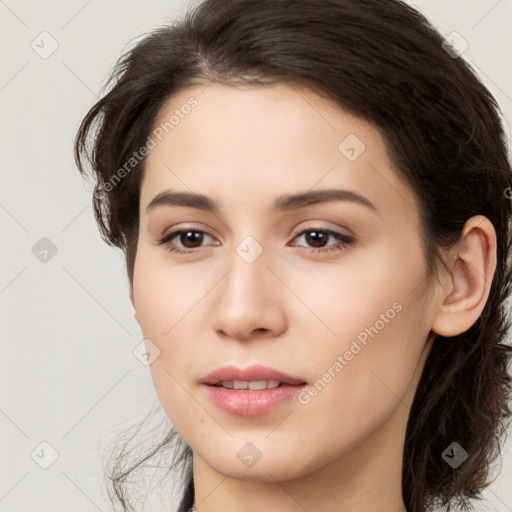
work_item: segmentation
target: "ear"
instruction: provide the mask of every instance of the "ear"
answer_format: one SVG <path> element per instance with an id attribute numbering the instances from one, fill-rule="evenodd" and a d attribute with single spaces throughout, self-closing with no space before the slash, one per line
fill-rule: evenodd
<path id="1" fill-rule="evenodd" d="M 490 221 L 484 216 L 474 216 L 465 223 L 460 240 L 456 247 L 452 256 L 449 271 L 442 290 L 438 307 L 433 320 L 432 330 L 439 335 L 446 337 L 456 336 L 468 330 L 476 321 L 483 310 L 487 300 L 496 267 L 496 235 L 494 227 Z"/>
<path id="2" fill-rule="evenodd" d="M 132 306 L 133 312 L 132 312 L 134 317 L 137 321 L 138 322 L 137 312 L 134 299 L 133 287 L 134 286 L 130 285 L 129 295 L 131 304 Z"/>

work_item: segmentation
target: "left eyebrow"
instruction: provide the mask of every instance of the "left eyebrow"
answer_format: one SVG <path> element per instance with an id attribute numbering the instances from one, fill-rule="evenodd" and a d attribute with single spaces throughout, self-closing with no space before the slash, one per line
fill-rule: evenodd
<path id="1" fill-rule="evenodd" d="M 366 197 L 354 191 L 343 189 L 325 189 L 321 190 L 309 191 L 295 194 L 279 196 L 272 205 L 272 211 L 283 212 L 302 208 L 314 204 L 336 201 L 350 201 L 364 206 L 379 214 L 379 209 Z"/>
<path id="2" fill-rule="evenodd" d="M 315 204 L 337 201 L 347 201 L 356 203 L 364 206 L 377 213 L 379 212 L 375 205 L 366 197 L 354 191 L 342 189 L 326 189 L 322 190 L 310 191 L 280 196 L 274 200 L 270 209 L 274 212 L 284 212 L 303 208 Z M 207 196 L 200 194 L 167 190 L 156 195 L 149 203 L 146 208 L 146 214 L 158 206 L 179 206 L 190 207 L 218 214 L 219 210 L 217 203 Z"/>

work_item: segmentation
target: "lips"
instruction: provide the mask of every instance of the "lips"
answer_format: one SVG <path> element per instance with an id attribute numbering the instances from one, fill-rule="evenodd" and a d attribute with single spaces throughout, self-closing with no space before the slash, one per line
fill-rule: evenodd
<path id="1" fill-rule="evenodd" d="M 210 385 L 216 385 L 223 382 L 232 382 L 236 381 L 240 382 L 263 381 L 277 381 L 282 385 L 297 385 L 306 384 L 305 380 L 298 377 L 292 376 L 278 370 L 272 368 L 259 365 L 255 365 L 244 369 L 233 366 L 228 366 L 222 367 L 210 373 L 199 382 Z"/>
<path id="2" fill-rule="evenodd" d="M 233 366 L 226 366 L 213 371 L 200 381 L 208 398 L 220 409 L 230 414 L 240 416 L 253 416 L 266 414 L 286 403 L 299 394 L 306 384 L 305 380 L 298 377 L 289 375 L 281 371 L 267 367 L 256 365 L 244 369 Z"/>

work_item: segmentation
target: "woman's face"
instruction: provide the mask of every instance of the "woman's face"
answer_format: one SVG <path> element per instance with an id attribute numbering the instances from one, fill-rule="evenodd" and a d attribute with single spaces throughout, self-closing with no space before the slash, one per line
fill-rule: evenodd
<path id="1" fill-rule="evenodd" d="M 293 479 L 334 464 L 354 468 L 358 461 L 394 456 L 399 465 L 409 410 L 424 361 L 430 348 L 433 300 L 427 292 L 428 273 L 421 246 L 417 203 L 411 193 L 394 172 L 378 129 L 307 90 L 283 84 L 243 89 L 214 84 L 189 88 L 169 100 L 154 126 L 140 196 L 140 227 L 133 283 L 133 304 L 152 360 L 150 368 L 157 394 L 171 421 L 199 459 L 215 470 L 230 477 L 263 481 Z M 226 373 L 211 374 L 227 367 Z"/>

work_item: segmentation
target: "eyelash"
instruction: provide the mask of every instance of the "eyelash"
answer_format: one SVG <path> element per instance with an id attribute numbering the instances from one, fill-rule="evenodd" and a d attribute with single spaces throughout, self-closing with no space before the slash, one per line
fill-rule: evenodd
<path id="1" fill-rule="evenodd" d="M 355 243 L 355 239 L 351 237 L 328 229 L 308 228 L 295 233 L 293 237 L 294 239 L 308 232 L 318 232 L 327 234 L 339 240 L 338 244 L 329 246 L 326 248 L 317 249 L 309 247 L 299 246 L 313 253 L 326 253 L 337 250 L 344 250 Z M 202 233 L 211 236 L 204 231 L 196 229 L 185 229 L 176 230 L 158 239 L 158 245 L 163 245 L 170 241 L 177 236 L 187 232 Z M 185 250 L 170 246 L 166 247 L 169 252 L 181 254 L 191 254 L 199 252 L 197 249 L 191 249 Z"/>

